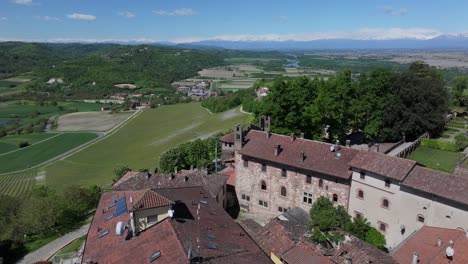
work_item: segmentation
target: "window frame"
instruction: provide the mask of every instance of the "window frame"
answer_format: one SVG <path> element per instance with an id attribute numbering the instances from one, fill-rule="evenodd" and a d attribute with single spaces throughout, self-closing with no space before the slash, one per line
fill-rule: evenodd
<path id="1" fill-rule="evenodd" d="M 422 214 L 418 214 L 416 219 L 417 221 L 418 222 L 424 224 L 425 222 L 425 218 Z M 422 219 L 422 221 L 419 220 Z"/>
<path id="2" fill-rule="evenodd" d="M 281 186 L 280 189 L 280 197 L 287 197 L 287 190 L 285 186 Z M 283 188 L 284 190 L 284 196 L 283 193 Z"/>
<path id="3" fill-rule="evenodd" d="M 364 200 L 365 194 L 364 196 L 364 191 L 361 189 L 357 189 L 356 198 L 363 200 Z M 362 192 L 362 196 L 360 195 Z"/>
<path id="4" fill-rule="evenodd" d="M 383 233 L 387 233 L 386 232 L 388 229 L 388 224 L 384 223 L 385 222 L 378 221 L 378 230 Z M 382 226 L 384 227 L 382 231 Z"/>
<path id="5" fill-rule="evenodd" d="M 312 184 L 312 176 L 310 175 L 306 175 L 306 184 Z"/>
<path id="6" fill-rule="evenodd" d="M 262 162 L 261 167 L 262 165 L 261 170 L 262 172 L 266 172 L 267 170 L 267 166 L 264 162 L 263 164 Z"/>
<path id="7" fill-rule="evenodd" d="M 243 159 L 243 166 L 244 168 L 248 168 L 249 166 L 249 161 L 247 159 Z"/>
<path id="8" fill-rule="evenodd" d="M 283 177 L 287 177 L 287 169 L 283 168 L 281 170 L 281 176 Z"/>
<path id="9" fill-rule="evenodd" d="M 337 194 L 335 192 L 332 197 L 333 204 L 334 203 L 338 203 L 338 198 L 339 198 Z M 335 198 L 336 196 L 336 200 Z"/>
<path id="10" fill-rule="evenodd" d="M 260 190 L 265 191 L 269 190 L 268 189 L 267 184 L 265 180 L 261 180 L 260 185 Z"/>
<path id="11" fill-rule="evenodd" d="M 381 207 L 385 209 L 389 209 L 390 205 L 390 202 L 388 198 L 385 197 L 381 199 Z M 385 200 L 387 205 L 383 204 L 385 203 Z"/>
<path id="12" fill-rule="evenodd" d="M 313 204 L 313 193 L 303 191 L 303 197 L 302 201 L 304 204 L 311 205 Z"/>

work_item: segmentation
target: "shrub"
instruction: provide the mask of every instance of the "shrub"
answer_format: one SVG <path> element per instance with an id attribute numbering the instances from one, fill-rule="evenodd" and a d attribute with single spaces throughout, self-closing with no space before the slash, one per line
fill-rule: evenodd
<path id="1" fill-rule="evenodd" d="M 22 141 L 18 143 L 18 147 L 21 148 L 23 148 L 28 146 L 31 144 L 27 141 Z"/>
<path id="2" fill-rule="evenodd" d="M 448 142 L 438 140 L 434 139 L 422 139 L 421 144 L 421 146 L 437 149 L 454 152 L 457 152 L 458 150 L 457 146 L 455 144 Z"/>
<path id="3" fill-rule="evenodd" d="M 464 133 L 460 133 L 456 135 L 455 136 L 455 144 L 458 150 L 461 151 L 468 147 L 468 136 Z"/>
<path id="4" fill-rule="evenodd" d="M 371 227 L 366 236 L 365 241 L 374 246 L 380 249 L 385 249 L 386 241 L 384 236 L 378 231 L 375 228 Z"/>

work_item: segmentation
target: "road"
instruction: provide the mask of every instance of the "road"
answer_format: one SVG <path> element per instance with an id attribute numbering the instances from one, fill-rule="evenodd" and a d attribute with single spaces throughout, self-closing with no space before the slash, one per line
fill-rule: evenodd
<path id="1" fill-rule="evenodd" d="M 50 258 L 57 252 L 65 246 L 82 236 L 87 234 L 90 224 L 86 224 L 79 229 L 72 232 L 68 233 L 61 237 L 49 243 L 37 250 L 28 254 L 23 259 L 18 262 L 18 264 L 29 264 L 34 263 L 40 261 L 44 261 Z"/>

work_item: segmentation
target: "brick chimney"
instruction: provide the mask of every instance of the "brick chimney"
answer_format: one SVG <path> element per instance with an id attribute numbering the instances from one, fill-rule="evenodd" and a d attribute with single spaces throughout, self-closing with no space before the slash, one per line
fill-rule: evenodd
<path id="1" fill-rule="evenodd" d="M 291 133 L 291 137 L 290 135 L 291 139 L 291 142 L 294 142 L 296 138 L 294 133 Z"/>
<path id="2" fill-rule="evenodd" d="M 275 145 L 275 156 L 278 156 L 281 150 L 281 145 L 277 144 L 279 145 Z"/>
<path id="3" fill-rule="evenodd" d="M 351 140 L 347 139 L 349 140 L 346 140 L 346 143 L 345 143 L 347 147 L 351 147 Z"/>
<path id="4" fill-rule="evenodd" d="M 304 132 L 301 132 L 300 134 L 300 138 L 303 139 L 304 139 Z"/>

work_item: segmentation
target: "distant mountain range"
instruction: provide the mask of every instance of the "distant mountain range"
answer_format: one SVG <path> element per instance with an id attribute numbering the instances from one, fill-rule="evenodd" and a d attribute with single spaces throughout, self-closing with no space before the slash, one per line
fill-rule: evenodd
<path id="1" fill-rule="evenodd" d="M 442 35 L 429 39 L 404 39 L 382 40 L 364 40 L 342 39 L 326 39 L 307 41 L 237 41 L 215 40 L 208 40 L 196 42 L 177 44 L 165 42 L 159 44 L 168 45 L 175 45 L 180 47 L 195 48 L 217 48 L 228 49 L 251 50 L 332 50 L 355 49 L 459 49 L 468 50 L 468 34 L 459 34 L 455 35 Z"/>

